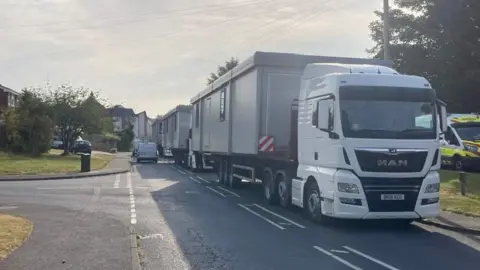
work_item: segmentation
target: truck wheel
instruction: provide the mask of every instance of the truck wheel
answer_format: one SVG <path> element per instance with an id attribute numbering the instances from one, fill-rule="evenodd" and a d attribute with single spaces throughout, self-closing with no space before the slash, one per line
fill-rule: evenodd
<path id="1" fill-rule="evenodd" d="M 304 199 L 304 209 L 308 218 L 316 223 L 324 225 L 328 224 L 328 218 L 322 214 L 321 195 L 318 187 L 316 182 L 310 182 L 306 188 L 306 193 Z"/>
<path id="2" fill-rule="evenodd" d="M 274 205 L 278 203 L 278 197 L 276 193 L 277 188 L 276 187 L 275 182 L 273 178 L 271 170 L 268 168 L 263 172 L 262 182 L 264 193 L 264 197 L 269 205 Z"/>
<path id="3" fill-rule="evenodd" d="M 230 164 L 228 178 L 228 186 L 232 188 L 237 188 L 241 182 L 242 179 L 238 178 L 239 177 L 234 176 L 233 169 L 233 164 Z"/>
<path id="4" fill-rule="evenodd" d="M 280 205 L 284 208 L 289 208 L 291 204 L 291 181 L 283 170 L 281 170 L 277 172 L 276 181 L 278 184 L 278 193 L 279 201 Z"/>

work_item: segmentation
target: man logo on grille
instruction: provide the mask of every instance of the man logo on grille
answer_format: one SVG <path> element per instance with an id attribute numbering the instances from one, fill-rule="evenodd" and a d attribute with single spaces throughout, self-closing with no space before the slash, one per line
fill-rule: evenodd
<path id="1" fill-rule="evenodd" d="M 408 165 L 408 161 L 406 160 L 377 160 L 377 166 L 380 167 L 407 167 Z"/>

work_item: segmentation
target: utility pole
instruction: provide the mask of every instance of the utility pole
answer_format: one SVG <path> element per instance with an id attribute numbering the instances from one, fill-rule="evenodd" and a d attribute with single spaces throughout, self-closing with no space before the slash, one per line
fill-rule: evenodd
<path id="1" fill-rule="evenodd" d="M 384 59 L 386 60 L 390 59 L 389 44 L 390 43 L 389 38 L 390 27 L 389 24 L 389 0 L 383 0 L 383 10 L 384 8 L 383 15 L 384 26 L 383 33 L 383 41 Z"/>

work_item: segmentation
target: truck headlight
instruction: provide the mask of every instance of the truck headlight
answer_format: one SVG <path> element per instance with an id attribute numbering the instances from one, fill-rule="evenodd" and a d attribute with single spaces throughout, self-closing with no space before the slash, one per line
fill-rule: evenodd
<path id="1" fill-rule="evenodd" d="M 439 192 L 440 183 L 439 185 L 439 183 L 434 183 L 432 184 L 428 184 L 425 189 L 425 193 L 434 193 Z"/>
<path id="2" fill-rule="evenodd" d="M 478 152 L 478 148 L 477 146 L 469 145 L 465 145 L 465 150 L 469 151 L 470 152 L 474 152 L 474 153 Z"/>
<path id="3" fill-rule="evenodd" d="M 356 184 L 348 183 L 338 183 L 338 188 L 339 192 L 350 193 L 359 193 L 359 190 Z"/>

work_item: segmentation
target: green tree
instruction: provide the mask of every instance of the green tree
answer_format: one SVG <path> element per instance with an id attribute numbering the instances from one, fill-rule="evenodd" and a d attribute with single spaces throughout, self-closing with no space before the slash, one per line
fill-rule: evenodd
<path id="1" fill-rule="evenodd" d="M 230 60 L 226 61 L 225 60 L 225 64 L 221 66 L 218 66 L 217 71 L 216 73 L 210 73 L 210 75 L 207 79 L 207 84 L 211 84 L 212 83 L 219 78 L 235 67 L 239 64 L 239 60 L 233 57 L 231 57 Z"/>
<path id="2" fill-rule="evenodd" d="M 49 91 L 45 94 L 45 98 L 54 111 L 54 122 L 59 134 L 63 141 L 64 149 L 64 154 L 68 154 L 73 146 L 76 139 L 84 133 L 101 133 L 110 126 L 106 120 L 105 107 L 99 101 L 98 94 L 86 88 L 80 87 L 78 88 L 66 85 L 62 85 L 54 91 Z"/>
<path id="3" fill-rule="evenodd" d="M 480 97 L 480 93 L 477 88 L 480 83 L 480 49 L 477 42 L 480 38 L 480 0 L 463 0 L 459 1 L 443 0 L 394 0 L 395 6 L 389 15 L 391 27 L 390 32 L 391 45 L 390 50 L 392 59 L 400 72 L 409 74 L 413 74 L 426 77 L 432 83 L 440 97 L 448 103 L 450 111 L 461 112 L 479 111 L 480 107 L 475 101 Z M 370 24 L 371 36 L 375 43 L 374 47 L 367 51 L 375 57 L 380 57 L 383 53 L 382 46 L 383 26 L 382 15 L 381 11 L 375 11 L 380 20 L 375 21 Z"/>
<path id="4" fill-rule="evenodd" d="M 133 129 L 133 125 L 129 125 L 127 128 L 119 133 L 120 140 L 117 144 L 117 147 L 119 151 L 130 151 L 131 146 L 135 135 Z"/>
<path id="5" fill-rule="evenodd" d="M 19 102 L 17 107 L 6 112 L 5 117 L 5 123 L 7 131 L 9 149 L 15 152 L 36 155 L 46 152 L 50 149 L 52 138 L 53 126 L 52 115 L 53 117 L 53 112 L 49 106 L 35 90 L 31 89 L 24 89 L 19 98 Z"/>

